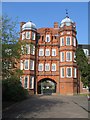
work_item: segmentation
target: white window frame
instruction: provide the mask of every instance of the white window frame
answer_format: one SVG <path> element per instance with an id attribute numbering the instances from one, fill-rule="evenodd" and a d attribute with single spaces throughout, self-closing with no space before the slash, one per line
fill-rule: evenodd
<path id="1" fill-rule="evenodd" d="M 64 71 L 65 71 L 65 68 L 63 67 L 61 68 L 61 78 L 64 78 L 65 77 L 65 72 Z M 64 76 L 62 72 L 64 72 Z M 64 71 L 63 70 L 64 70 Z"/>
<path id="2" fill-rule="evenodd" d="M 74 78 L 77 78 L 77 68 L 74 68 Z"/>
<path id="3" fill-rule="evenodd" d="M 25 38 L 25 32 L 23 32 L 22 35 L 22 40 L 26 39 Z"/>
<path id="4" fill-rule="evenodd" d="M 60 46 L 64 46 L 64 37 L 61 37 L 60 40 Z"/>
<path id="5" fill-rule="evenodd" d="M 45 69 L 43 67 L 45 66 L 41 63 L 39 63 L 38 66 L 38 71 L 43 71 Z M 42 69 L 39 68 L 42 67 Z"/>
<path id="6" fill-rule="evenodd" d="M 36 36 L 36 33 L 34 32 L 32 32 L 32 40 L 35 40 Z"/>
<path id="7" fill-rule="evenodd" d="M 60 56 L 61 60 L 60 58 L 61 62 L 64 62 L 65 60 L 65 56 L 63 60 L 63 54 L 66 54 L 64 52 L 60 52 Z"/>
<path id="8" fill-rule="evenodd" d="M 29 70 L 29 60 L 25 60 L 24 63 L 24 70 Z M 26 64 L 27 61 L 28 63 L 28 68 L 25 68 Z"/>
<path id="9" fill-rule="evenodd" d="M 66 61 L 72 61 L 72 52 L 67 51 L 66 54 Z M 68 60 L 68 56 L 67 58 L 68 54 L 70 54 L 70 60 Z"/>
<path id="10" fill-rule="evenodd" d="M 56 49 L 52 49 L 52 56 L 56 56 Z M 54 53 L 55 51 L 55 55 Z"/>
<path id="11" fill-rule="evenodd" d="M 34 55 L 35 55 L 35 45 L 31 45 L 31 54 Z"/>
<path id="12" fill-rule="evenodd" d="M 50 49 L 46 49 L 45 52 L 45 56 L 50 56 Z M 48 54 L 47 55 L 47 53 L 48 53 Z"/>
<path id="13" fill-rule="evenodd" d="M 31 34 L 30 33 L 32 32 L 27 31 L 26 34 L 26 39 L 30 39 Z M 29 33 L 29 38 L 28 36 Z"/>
<path id="14" fill-rule="evenodd" d="M 56 71 L 56 63 L 52 63 L 52 67 L 52 71 Z M 54 66 L 55 68 L 54 70 L 53 68 Z"/>
<path id="15" fill-rule="evenodd" d="M 76 55 L 74 51 L 74 62 L 76 62 L 75 57 L 76 59 Z"/>
<path id="16" fill-rule="evenodd" d="M 51 64 L 47 63 L 45 65 L 45 71 L 50 71 L 50 65 Z M 48 70 L 47 68 L 48 66 Z"/>
<path id="17" fill-rule="evenodd" d="M 67 32 L 67 34 L 70 34 L 70 32 Z"/>
<path id="18" fill-rule="evenodd" d="M 85 55 L 88 56 L 89 54 L 89 50 L 87 49 L 83 49 Z M 87 53 L 86 54 L 86 52 L 87 52 Z"/>
<path id="19" fill-rule="evenodd" d="M 34 60 L 30 60 L 30 70 L 34 70 L 35 61 Z M 31 65 L 32 63 L 32 67 Z"/>
<path id="20" fill-rule="evenodd" d="M 71 45 L 71 38 L 72 37 L 68 36 L 66 38 L 66 45 L 69 46 Z M 67 38 L 70 38 L 70 44 L 67 44 L 67 40 L 68 42 Z"/>
<path id="21" fill-rule="evenodd" d="M 26 54 L 30 54 L 30 45 L 28 44 L 26 44 Z"/>
<path id="22" fill-rule="evenodd" d="M 20 60 L 20 70 L 23 70 L 23 66 L 24 68 L 23 64 L 23 60 Z"/>
<path id="23" fill-rule="evenodd" d="M 62 35 L 65 33 L 61 32 L 61 36 Z"/>
<path id="24" fill-rule="evenodd" d="M 29 88 L 29 76 L 25 76 L 24 77 L 24 88 L 27 89 Z M 27 87 L 25 87 L 25 78 L 27 77 Z"/>
<path id="25" fill-rule="evenodd" d="M 71 78 L 72 76 L 72 67 L 67 67 L 66 70 L 66 76 L 67 78 Z M 68 76 L 67 72 L 68 74 L 68 69 L 71 69 L 71 76 Z"/>
<path id="26" fill-rule="evenodd" d="M 22 76 L 20 76 L 20 77 L 21 87 L 22 85 Z"/>
<path id="27" fill-rule="evenodd" d="M 34 76 L 30 76 L 30 89 L 34 89 Z M 32 80 L 32 85 L 31 83 Z"/>
<path id="28" fill-rule="evenodd" d="M 24 54 L 24 45 L 21 45 L 21 54 Z"/>
<path id="29" fill-rule="evenodd" d="M 76 39 L 77 38 L 73 37 L 73 46 L 76 46 Z"/>
<path id="30" fill-rule="evenodd" d="M 46 35 L 46 40 L 44 41 L 49 42 L 50 42 L 50 35 Z M 48 41 L 47 39 L 48 37 Z"/>
<path id="31" fill-rule="evenodd" d="M 39 56 L 44 56 L 44 49 L 39 49 Z M 42 55 L 41 53 L 42 51 Z"/>

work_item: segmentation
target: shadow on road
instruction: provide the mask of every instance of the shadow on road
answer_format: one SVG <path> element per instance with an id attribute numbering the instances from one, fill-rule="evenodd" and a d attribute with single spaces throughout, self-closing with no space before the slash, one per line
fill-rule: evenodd
<path id="1" fill-rule="evenodd" d="M 53 106 L 57 105 L 57 103 L 59 103 L 61 107 L 63 104 L 68 104 L 66 101 L 66 103 L 59 99 L 55 99 L 55 97 L 52 99 L 51 100 L 52 96 L 46 96 L 48 97 L 42 96 L 32 96 L 28 98 L 28 99 L 21 102 L 15 104 L 8 108 L 3 111 L 2 118 L 17 118 L 15 117 L 20 116 L 26 113 L 27 113 L 31 114 L 35 112 L 35 113 L 39 113 L 46 110 L 50 110 Z"/>

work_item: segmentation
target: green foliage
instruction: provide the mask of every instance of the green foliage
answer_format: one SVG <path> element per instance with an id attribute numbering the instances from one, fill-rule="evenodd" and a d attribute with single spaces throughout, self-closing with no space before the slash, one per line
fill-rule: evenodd
<path id="1" fill-rule="evenodd" d="M 27 98 L 28 93 L 27 90 L 24 89 L 21 85 L 21 84 L 20 80 L 16 77 L 11 76 L 13 77 L 6 79 L 2 81 L 2 97 L 3 101 L 20 101 L 26 98 Z"/>
<path id="2" fill-rule="evenodd" d="M 17 22 L 17 18 L 16 21 L 12 21 L 7 15 L 4 16 L 2 16 L 2 29 L 0 29 L 0 34 L 2 34 L 2 37 L 0 39 L 2 46 L 2 75 L 3 79 L 7 78 L 13 75 L 14 73 L 19 73 L 20 75 L 20 70 L 15 71 L 14 67 L 15 69 L 15 63 L 16 65 L 20 57 L 21 53 L 21 44 L 18 40 L 19 33 L 15 30 L 17 30 L 16 27 L 18 23 Z M 1 40 L 2 38 L 2 42 Z M 16 71 L 19 71 L 19 72 L 18 72 Z"/>
<path id="3" fill-rule="evenodd" d="M 80 71 L 81 77 L 81 81 L 83 82 L 84 86 L 87 86 L 88 85 L 88 81 L 90 76 L 90 65 L 88 63 L 88 59 L 84 53 L 84 52 L 81 48 L 77 48 L 76 53 L 76 58 L 75 59 L 77 63 L 79 71 Z"/>
<path id="4" fill-rule="evenodd" d="M 3 95 L 2 93 L 3 100 L 8 101 L 19 101 L 25 99 L 27 95 L 27 91 L 21 86 L 20 79 L 21 74 L 22 76 L 22 72 L 17 66 L 17 64 L 19 60 L 21 53 L 21 43 L 19 40 L 18 42 L 19 34 L 16 30 L 18 29 L 16 29 L 17 23 L 17 19 L 14 23 L 10 18 L 7 17 L 9 16 L 3 16 L 2 19 L 2 29 L 0 29 L 0 34 L 2 34 L 2 36 L 0 38 L 0 42 L 2 45 L 2 79 L 3 77 L 2 84 L 2 89 Z"/>

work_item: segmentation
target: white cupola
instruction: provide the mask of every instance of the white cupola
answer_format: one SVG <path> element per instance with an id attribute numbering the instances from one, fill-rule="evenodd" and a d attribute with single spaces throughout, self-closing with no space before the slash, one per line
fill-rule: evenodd
<path id="1" fill-rule="evenodd" d="M 36 25 L 31 21 L 27 22 L 22 26 L 22 31 L 25 30 L 36 30 Z"/>

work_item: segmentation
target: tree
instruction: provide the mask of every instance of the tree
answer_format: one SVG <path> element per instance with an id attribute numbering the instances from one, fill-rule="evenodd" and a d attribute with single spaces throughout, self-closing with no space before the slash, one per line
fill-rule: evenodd
<path id="1" fill-rule="evenodd" d="M 19 34 L 16 30 L 17 20 L 16 18 L 16 21 L 12 21 L 7 15 L 4 15 L 2 18 L 2 30 L 0 30 L 0 34 L 2 34 L 2 37 L 0 39 L 2 46 L 2 75 L 3 79 L 10 77 L 14 75 L 20 75 L 22 72 L 16 67 L 18 66 L 16 66 L 19 60 L 21 52 L 21 44 L 22 43 L 18 42 L 18 38 Z M 2 38 L 2 42 L 1 40 Z"/>
<path id="2" fill-rule="evenodd" d="M 16 30 L 17 21 L 13 22 L 12 20 L 7 17 L 9 16 L 3 16 L 2 19 L 2 29 L 0 29 L 0 34 L 2 34 L 2 38 L 1 36 L 0 41 L 2 45 L 2 80 L 3 78 L 2 83 L 2 94 L 3 92 L 2 99 L 5 101 L 17 101 L 25 99 L 27 96 L 27 90 L 25 90 L 22 86 L 20 81 L 20 77 L 22 73 L 22 71 L 17 67 L 19 60 L 20 62 L 21 51 L 22 53 L 21 48 L 22 43 L 19 40 L 18 42 L 19 34 Z"/>
<path id="3" fill-rule="evenodd" d="M 20 101 L 26 98 L 27 98 L 28 93 L 26 89 L 24 89 L 21 85 L 21 83 L 18 77 L 14 76 L 16 77 L 12 76 L 11 78 L 6 78 L 8 79 L 3 80 L 2 85 L 3 86 L 2 89 L 2 100 L 5 101 L 16 101 L 14 102 Z"/>
<path id="4" fill-rule="evenodd" d="M 90 76 L 90 65 L 88 63 L 88 59 L 84 52 L 81 48 L 77 48 L 76 53 L 76 58 L 75 59 L 77 63 L 79 71 L 80 71 L 81 79 L 82 83 L 83 81 L 84 86 L 88 86 L 88 83 L 90 79 L 89 80 Z"/>

